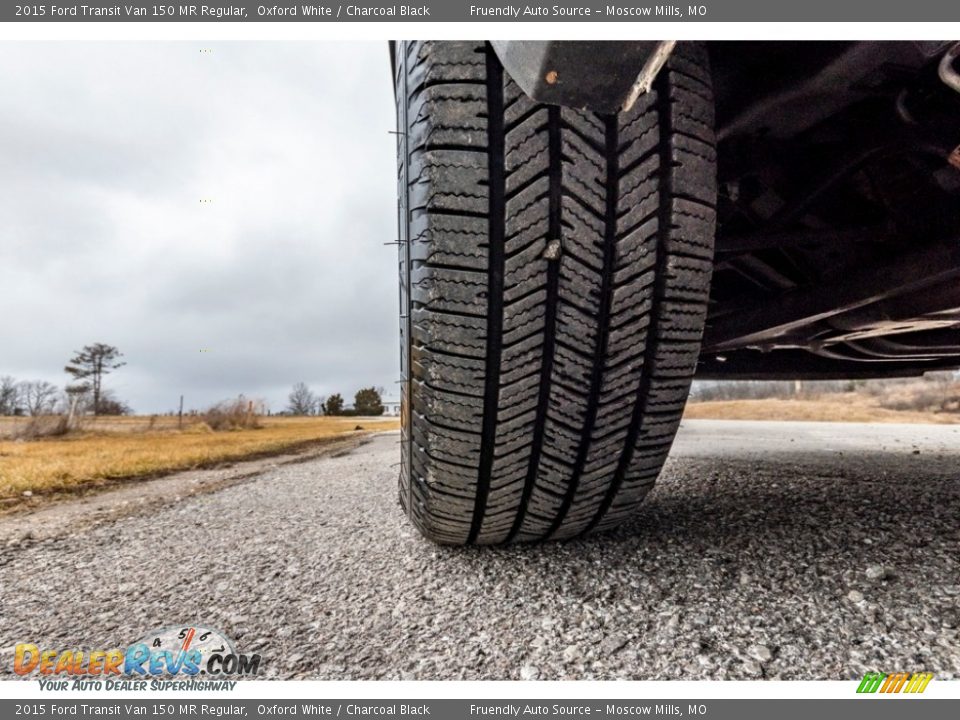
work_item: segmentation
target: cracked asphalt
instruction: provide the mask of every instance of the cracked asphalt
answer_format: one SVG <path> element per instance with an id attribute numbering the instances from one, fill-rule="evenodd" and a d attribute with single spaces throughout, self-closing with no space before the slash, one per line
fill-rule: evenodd
<path id="1" fill-rule="evenodd" d="M 63 649 L 123 647 L 155 627 L 198 624 L 223 630 L 243 652 L 262 654 L 262 677 L 328 679 L 855 679 L 867 671 L 933 671 L 940 680 L 960 676 L 960 426 L 685 421 L 664 474 L 635 520 L 614 532 L 560 544 L 483 548 L 440 548 L 417 536 L 396 502 L 398 435 L 378 435 L 348 453 L 268 468 L 233 484 L 138 507 L 84 521 L 44 520 L 45 533 L 16 533 L 24 518 L 0 517 L 7 538 L 0 550 L 0 673 L 11 675 L 13 648 L 19 641 Z"/>

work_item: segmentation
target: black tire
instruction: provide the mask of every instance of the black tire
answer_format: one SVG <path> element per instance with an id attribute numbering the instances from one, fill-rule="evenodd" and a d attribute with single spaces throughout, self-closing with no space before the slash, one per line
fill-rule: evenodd
<path id="1" fill-rule="evenodd" d="M 492 543 L 566 538 L 614 526 L 631 516 L 658 476 L 677 430 L 699 354 L 712 265 L 716 191 L 712 93 L 705 52 L 698 44 L 680 44 L 653 87 L 629 112 L 610 117 L 533 103 L 505 73 L 489 46 L 478 42 L 398 42 L 395 60 L 399 126 L 401 323 L 404 395 L 400 497 L 409 518 L 426 537 L 443 544 Z"/>

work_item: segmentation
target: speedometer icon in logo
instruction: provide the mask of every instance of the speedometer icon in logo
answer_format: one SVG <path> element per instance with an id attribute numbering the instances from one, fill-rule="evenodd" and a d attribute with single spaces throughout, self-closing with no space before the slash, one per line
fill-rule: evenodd
<path id="1" fill-rule="evenodd" d="M 151 651 L 167 651 L 187 653 L 192 650 L 199 651 L 202 661 L 207 661 L 212 654 L 217 653 L 222 655 L 235 654 L 233 643 L 221 631 L 201 626 L 185 627 L 176 627 L 173 626 L 155 629 L 142 638 L 139 642 L 147 644 Z"/>
<path id="2" fill-rule="evenodd" d="M 162 675 L 214 675 L 257 674 L 260 659 L 259 655 L 246 656 L 237 653 L 231 640 L 222 632 L 212 628 L 197 625 L 193 626 L 173 626 L 158 628 L 149 632 L 130 648 L 132 654 L 128 657 L 127 666 L 139 674 Z"/>

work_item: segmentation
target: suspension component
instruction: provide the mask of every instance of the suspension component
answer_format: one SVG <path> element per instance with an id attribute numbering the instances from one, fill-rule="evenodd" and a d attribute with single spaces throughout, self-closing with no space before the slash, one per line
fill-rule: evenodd
<path id="1" fill-rule="evenodd" d="M 960 74 L 955 67 L 955 63 L 960 55 L 960 41 L 951 47 L 944 55 L 940 63 L 938 72 L 941 80 L 949 87 L 960 94 Z"/>

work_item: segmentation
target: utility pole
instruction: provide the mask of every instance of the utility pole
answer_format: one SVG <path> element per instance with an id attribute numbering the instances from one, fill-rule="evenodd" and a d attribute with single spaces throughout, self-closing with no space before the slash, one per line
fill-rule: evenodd
<path id="1" fill-rule="evenodd" d="M 179 402 L 178 421 L 178 429 L 182 429 L 183 411 L 183 403 L 184 397 L 181 393 Z"/>

